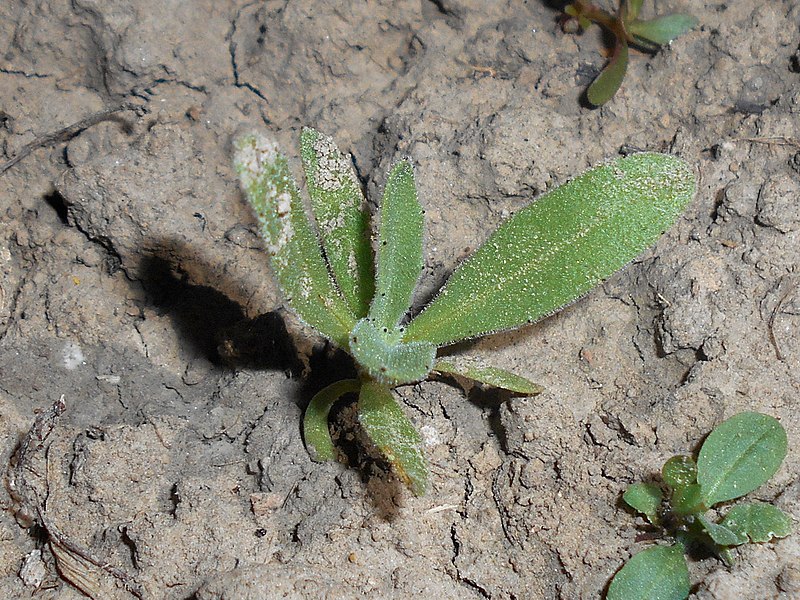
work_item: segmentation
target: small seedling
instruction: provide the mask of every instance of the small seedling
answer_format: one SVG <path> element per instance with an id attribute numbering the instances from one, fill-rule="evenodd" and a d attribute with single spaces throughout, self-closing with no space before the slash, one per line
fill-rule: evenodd
<path id="1" fill-rule="evenodd" d="M 419 496 L 427 487 L 427 469 L 420 437 L 390 392 L 393 387 L 423 380 L 433 373 L 463 377 L 523 395 L 539 394 L 542 387 L 508 371 L 455 355 L 437 359 L 438 349 L 456 342 L 533 323 L 582 296 L 651 246 L 682 212 L 695 193 L 694 173 L 681 159 L 647 152 L 618 159 L 593 169 L 546 194 L 508 219 L 479 249 L 456 269 L 434 300 L 412 319 L 408 320 L 412 295 L 423 267 L 424 212 L 418 200 L 412 164 L 403 159 L 390 169 L 379 211 L 373 247 L 365 202 L 349 157 L 344 156 L 329 137 L 309 128 L 301 133 L 301 155 L 311 202 L 310 219 L 286 160 L 274 142 L 256 133 L 237 140 L 234 163 L 243 191 L 255 211 L 276 278 L 289 305 L 302 320 L 354 357 L 359 377 L 336 382 L 315 394 L 304 416 L 304 436 L 310 455 L 318 461 L 334 459 L 335 453 L 327 422 L 332 405 L 345 394 L 357 392 L 359 423 L 402 480 Z"/>
<path id="2" fill-rule="evenodd" d="M 565 30 L 573 29 L 575 24 L 581 29 L 587 29 L 594 22 L 606 30 L 614 37 L 614 45 L 608 63 L 587 90 L 587 99 L 594 106 L 603 105 L 611 99 L 620 87 L 627 69 L 630 45 L 648 52 L 654 52 L 694 27 L 699 22 L 696 18 L 687 14 L 676 13 L 645 20 L 638 17 L 643 0 L 621 0 L 616 14 L 611 13 L 592 4 L 586 0 L 576 0 L 563 9 L 567 16 L 561 23 Z"/>
<path id="3" fill-rule="evenodd" d="M 731 508 L 718 523 L 706 514 L 713 506 L 741 497 L 759 487 L 773 476 L 786 456 L 787 436 L 781 424 L 774 417 L 752 412 L 746 412 L 735 415 L 715 428 L 704 442 L 697 458 L 681 455 L 670 458 L 661 469 L 664 486 L 651 483 L 632 484 L 623 495 L 624 502 L 644 515 L 650 523 L 675 540 L 671 546 L 658 545 L 638 553 L 631 558 L 612 580 L 607 595 L 608 600 L 682 600 L 688 597 L 690 589 L 688 569 L 683 555 L 694 548 L 704 548 L 713 552 L 729 566 L 732 562 L 732 548 L 748 542 L 765 542 L 787 536 L 791 530 L 791 519 L 783 511 L 769 504 L 755 502 L 738 504 Z"/>

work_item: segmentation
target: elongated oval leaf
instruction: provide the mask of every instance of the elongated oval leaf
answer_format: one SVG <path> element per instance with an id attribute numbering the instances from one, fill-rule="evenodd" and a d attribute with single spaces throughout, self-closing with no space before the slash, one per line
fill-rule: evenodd
<path id="1" fill-rule="evenodd" d="M 681 13 L 662 16 L 648 20 L 636 20 L 627 24 L 627 29 L 630 34 L 661 46 L 669 43 L 673 40 L 687 32 L 697 25 L 698 19 L 691 15 Z"/>
<path id="2" fill-rule="evenodd" d="M 379 383 L 367 380 L 363 383 L 359 399 L 359 421 L 370 438 L 388 460 L 397 476 L 410 488 L 415 495 L 420 496 L 424 494 L 427 486 L 427 464 L 421 449 L 421 438 L 394 398 L 390 390 Z"/>
<path id="3" fill-rule="evenodd" d="M 654 242 L 675 221 L 694 195 L 695 183 L 692 171 L 682 160 L 666 155 L 644 153 L 616 160 L 591 170 L 544 195 L 502 224 L 476 252 L 457 268 L 433 302 L 408 325 L 404 339 L 411 341 L 429 341 L 439 346 L 488 333 L 517 327 L 543 318 L 586 293 L 633 259 Z"/>
<path id="4" fill-rule="evenodd" d="M 634 555 L 615 576 L 608 588 L 607 600 L 683 600 L 688 597 L 690 589 L 688 568 L 680 545 L 658 546 L 647 549 Z"/>
<path id="5" fill-rule="evenodd" d="M 331 408 L 339 398 L 345 394 L 358 391 L 361 385 L 359 380 L 349 379 L 335 382 L 319 391 L 312 399 L 305 412 L 303 424 L 303 432 L 307 448 L 312 459 L 318 462 L 333 460 L 335 456 L 334 448 L 328 425 L 328 419 Z"/>
<path id="6" fill-rule="evenodd" d="M 623 41 L 618 41 L 610 60 L 598 76 L 592 83 L 587 90 L 587 98 L 590 103 L 595 106 L 601 106 L 610 100 L 620 88 L 626 72 L 629 58 L 628 44 Z"/>
<path id="7" fill-rule="evenodd" d="M 271 261 L 273 272 L 286 297 L 287 302 L 300 318 L 342 347 L 347 347 L 348 335 L 355 323 L 355 316 L 348 308 L 330 276 L 320 249 L 320 244 L 306 213 L 295 182 L 290 175 L 286 158 L 279 152 L 275 142 L 259 134 L 250 134 L 236 141 L 234 163 L 244 193 L 255 212 Z"/>
<path id="8" fill-rule="evenodd" d="M 525 378 L 503 369 L 489 365 L 472 357 L 452 356 L 437 360 L 434 367 L 436 372 L 467 378 L 480 383 L 520 394 L 531 396 L 539 394 L 545 391 L 543 387 Z"/>
<path id="9" fill-rule="evenodd" d="M 659 486 L 655 484 L 643 483 L 637 483 L 629 486 L 623 495 L 623 500 L 630 506 L 639 512 L 645 515 L 652 524 L 658 522 L 658 513 L 663 500 L 663 494 Z"/>
<path id="10" fill-rule="evenodd" d="M 375 296 L 368 315 L 376 326 L 393 330 L 408 310 L 412 295 L 423 266 L 423 252 L 422 245 L 424 221 L 422 208 L 418 202 L 412 164 L 407 161 L 399 161 L 390 172 L 381 203 L 378 241 Z"/>
<path id="11" fill-rule="evenodd" d="M 366 316 L 374 291 L 373 261 L 369 230 L 369 215 L 364 206 L 364 198 L 349 159 L 340 152 L 331 137 L 309 128 L 304 128 L 301 134 L 301 151 L 312 210 L 317 223 L 325 254 L 336 282 L 351 311 L 359 318 Z"/>
<path id="12" fill-rule="evenodd" d="M 383 384 L 392 386 L 422 380 L 426 378 L 433 368 L 437 348 L 429 342 L 404 342 L 400 340 L 401 335 L 399 329 L 378 328 L 367 318 L 359 321 L 351 333 L 349 344 L 349 350 L 361 369 Z"/>
<path id="13" fill-rule="evenodd" d="M 731 530 L 753 542 L 767 542 L 774 538 L 780 538 L 788 536 L 792 529 L 792 522 L 790 517 L 777 507 L 768 504 L 755 502 L 757 503 L 740 504 L 731 509 L 720 523 Z"/>
<path id="14" fill-rule="evenodd" d="M 787 437 L 784 429 L 775 418 L 760 413 L 744 412 L 731 417 L 712 431 L 702 446 L 698 458 L 698 479 L 707 506 L 742 496 L 754 490 L 771 478 L 778 469 L 787 453 Z"/>
<path id="15" fill-rule="evenodd" d="M 702 515 L 698 515 L 697 519 L 714 543 L 720 546 L 736 546 L 747 542 L 746 536 L 727 527 L 723 524 L 714 523 Z"/>
<path id="16" fill-rule="evenodd" d="M 676 455 L 667 460 L 662 468 L 662 477 L 667 485 L 673 488 L 685 487 L 696 483 L 697 473 L 697 467 L 693 457 L 682 455 Z"/>

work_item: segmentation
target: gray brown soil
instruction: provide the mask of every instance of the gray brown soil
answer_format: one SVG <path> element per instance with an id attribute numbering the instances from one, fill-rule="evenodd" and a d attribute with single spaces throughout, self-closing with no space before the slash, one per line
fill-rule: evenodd
<path id="1" fill-rule="evenodd" d="M 0 598 L 98 598 L 103 599 L 411 598 L 576 599 L 601 597 L 610 578 L 632 553 L 646 547 L 641 520 L 621 506 L 620 494 L 631 481 L 652 480 L 666 457 L 693 450 L 717 423 L 745 409 L 779 417 L 790 438 L 790 454 L 775 478 L 752 495 L 800 517 L 800 1 L 645 2 L 645 13 L 691 10 L 702 25 L 653 56 L 634 52 L 622 91 L 603 109 L 588 109 L 580 94 L 603 62 L 599 33 L 564 34 L 549 2 L 427 0 L 368 2 L 10 0 L 0 5 L 0 163 L 27 151 L 25 146 L 77 122 L 81 125 L 41 144 L 0 176 L 0 458 L 9 470 L 0 497 Z M 299 128 L 306 123 L 332 135 L 352 157 L 368 197 L 376 199 L 391 161 L 411 155 L 429 220 L 422 299 L 508 214 L 590 165 L 634 148 L 670 152 L 696 166 L 700 190 L 688 211 L 654 248 L 578 303 L 537 325 L 458 347 L 541 382 L 548 390 L 536 398 L 510 398 L 434 380 L 396 390 L 406 412 L 425 436 L 432 481 L 428 495 L 416 499 L 353 442 L 352 408 L 341 407 L 332 423 L 345 451 L 339 463 L 314 464 L 304 449 L 299 421 L 312 392 L 352 368 L 344 358 L 301 330 L 285 311 L 230 165 L 231 139 L 243 129 L 267 129 L 296 157 Z M 713 559 L 690 562 L 694 598 L 800 598 L 800 534 L 781 541 L 742 548 L 732 569 Z M 22 441 L 24 463 L 11 469 L 12 454 Z M 48 412 L 63 394 L 65 410 L 60 416 Z M 109 119 L 91 117 L 123 106 Z"/>

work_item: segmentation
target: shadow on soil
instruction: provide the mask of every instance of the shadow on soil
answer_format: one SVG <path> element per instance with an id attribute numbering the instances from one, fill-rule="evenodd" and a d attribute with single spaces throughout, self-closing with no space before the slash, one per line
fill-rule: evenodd
<path id="1" fill-rule="evenodd" d="M 147 293 L 150 306 L 170 319 L 182 339 L 199 354 L 220 367 L 286 371 L 301 379 L 303 384 L 292 401 L 304 409 L 316 393 L 326 386 L 338 380 L 357 377 L 356 369 L 349 355 L 328 345 L 315 349 L 305 366 L 280 311 L 274 311 L 249 319 L 241 306 L 219 290 L 208 286 L 191 283 L 181 269 L 183 263 L 192 262 L 196 273 L 198 256 L 184 245 L 172 240 L 160 240 L 150 245 L 150 253 L 143 262 L 138 278 Z M 402 484 L 389 473 L 389 466 L 378 451 L 365 443 L 365 435 L 358 424 L 355 408 L 357 397 L 348 393 L 335 405 L 330 416 L 332 433 L 345 463 L 358 472 L 375 507 L 384 519 L 392 520 L 397 513 L 396 500 L 402 497 Z M 302 430 L 301 423 L 297 423 L 298 435 Z"/>

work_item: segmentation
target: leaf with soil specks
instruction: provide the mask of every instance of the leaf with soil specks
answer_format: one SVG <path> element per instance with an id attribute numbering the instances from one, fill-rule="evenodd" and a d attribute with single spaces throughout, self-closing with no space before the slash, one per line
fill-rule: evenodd
<path id="1" fill-rule="evenodd" d="M 439 346 L 534 322 L 553 313 L 592 289 L 652 245 L 674 222 L 695 195 L 695 179 L 692 170 L 681 160 L 667 155 L 643 153 L 612 161 L 589 171 L 545 194 L 503 223 L 476 252 L 456 269 L 437 296 L 406 328 L 405 341 L 427 341 Z"/>
<path id="2" fill-rule="evenodd" d="M 369 317 L 375 326 L 393 331 L 410 307 L 411 297 L 423 267 L 423 252 L 422 243 L 424 224 L 423 211 L 418 201 L 412 165 L 407 161 L 400 161 L 390 171 L 381 203 L 377 256 L 375 296 L 369 310 Z"/>
<path id="3" fill-rule="evenodd" d="M 482 384 L 524 395 L 531 396 L 539 394 L 545 391 L 543 387 L 509 371 L 489 365 L 477 359 L 470 357 L 458 357 L 450 356 L 436 361 L 434 370 L 440 373 L 467 378 Z"/>
<path id="4" fill-rule="evenodd" d="M 421 438 L 388 389 L 377 383 L 367 380 L 363 384 L 359 398 L 359 421 L 370 438 L 390 463 L 398 477 L 410 488 L 415 495 L 420 496 L 424 494 L 427 486 L 427 464 L 421 449 Z"/>
<path id="5" fill-rule="evenodd" d="M 698 484 L 690 484 L 690 485 L 674 488 L 671 500 L 671 505 L 674 512 L 679 515 L 688 515 L 706 510 L 707 506 L 703 504 L 702 487 Z"/>
<path id="6" fill-rule="evenodd" d="M 693 457 L 682 455 L 676 455 L 667 460 L 662 468 L 662 477 L 665 483 L 673 488 L 685 487 L 696 483 L 697 473 L 697 467 Z"/>
<path id="7" fill-rule="evenodd" d="M 731 417 L 713 430 L 701 447 L 697 463 L 698 472 L 697 477 L 707 506 L 737 498 L 754 490 L 770 479 L 775 474 L 786 455 L 788 442 L 785 430 L 775 418 L 760 413 L 744 412 Z"/>
<path id="8" fill-rule="evenodd" d="M 260 231 L 271 259 L 271 266 L 291 308 L 307 323 L 339 345 L 346 347 L 349 333 L 355 323 L 355 318 L 330 276 L 327 265 L 321 253 L 319 240 L 307 215 L 296 184 L 290 174 L 285 156 L 279 153 L 275 142 L 259 134 L 250 134 L 236 141 L 234 163 L 242 188 L 258 219 Z"/>
<path id="9" fill-rule="evenodd" d="M 713 541 L 720 546 L 733 546 L 742 544 L 747 541 L 747 537 L 721 524 L 714 523 L 702 515 L 697 515 L 697 520 Z"/>
<path id="10" fill-rule="evenodd" d="M 782 538 L 788 536 L 791 532 L 792 521 L 788 515 L 778 508 L 768 504 L 755 502 L 757 503 L 741 504 L 731 509 L 722 521 L 721 524 L 743 537 L 745 541 L 749 538 L 753 542 L 767 542 L 774 538 Z"/>
<path id="11" fill-rule="evenodd" d="M 607 600 L 683 600 L 687 598 L 690 590 L 688 570 L 681 545 L 656 546 L 635 554 L 614 577 L 609 587 Z"/>
<path id="12" fill-rule="evenodd" d="M 419 381 L 426 378 L 433 367 L 437 349 L 432 343 L 421 341 L 405 342 L 400 339 L 401 333 L 398 329 L 378 328 L 368 317 L 359 321 L 351 333 L 349 346 L 350 352 L 361 368 L 377 381 L 387 385 L 395 385 Z"/>
<path id="13" fill-rule="evenodd" d="M 637 483 L 629 486 L 623 495 L 623 500 L 630 506 L 646 516 L 651 523 L 656 523 L 658 520 L 658 512 L 661 506 L 663 499 L 663 494 L 659 486 L 655 484 L 643 483 Z"/>
<path id="14" fill-rule="evenodd" d="M 301 134 L 301 152 L 312 209 L 319 228 L 319 232 L 325 254 L 336 282 L 351 310 L 358 318 L 366 316 L 374 291 L 373 259 L 369 239 L 369 215 L 364 206 L 365 201 L 349 159 L 341 153 L 332 138 L 310 128 L 304 128 Z"/>

